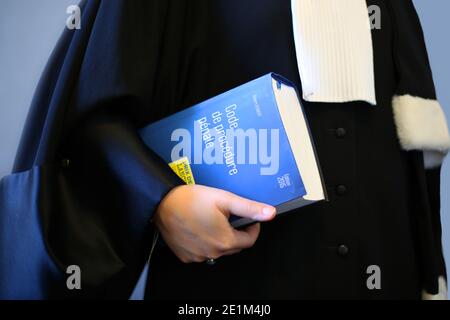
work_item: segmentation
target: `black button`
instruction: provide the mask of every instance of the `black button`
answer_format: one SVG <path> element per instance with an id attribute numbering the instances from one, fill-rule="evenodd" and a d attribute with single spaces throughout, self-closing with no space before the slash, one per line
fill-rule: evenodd
<path id="1" fill-rule="evenodd" d="M 345 137 L 346 133 L 347 133 L 345 128 L 339 127 L 341 128 L 337 128 L 335 131 L 336 137 L 341 138 Z"/>
<path id="2" fill-rule="evenodd" d="M 70 159 L 64 159 L 62 160 L 61 161 L 61 166 L 64 168 L 69 168 L 70 166 Z"/>
<path id="3" fill-rule="evenodd" d="M 336 194 L 340 196 L 343 196 L 347 191 L 347 187 L 344 185 L 340 185 L 336 186 Z"/>
<path id="4" fill-rule="evenodd" d="M 343 257 L 347 256 L 349 252 L 349 248 L 345 245 L 339 245 L 337 249 L 337 251 L 338 255 Z"/>

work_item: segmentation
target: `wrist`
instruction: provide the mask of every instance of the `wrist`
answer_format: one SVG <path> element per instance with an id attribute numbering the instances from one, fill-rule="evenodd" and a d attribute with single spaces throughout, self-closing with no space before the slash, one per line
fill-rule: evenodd
<path id="1" fill-rule="evenodd" d="M 158 206 L 156 209 L 151 221 L 155 223 L 157 227 L 161 220 L 161 215 L 163 215 L 167 210 L 168 203 L 169 203 L 171 198 L 177 193 L 181 191 L 187 187 L 186 185 L 178 185 L 173 188 L 163 197 Z"/>

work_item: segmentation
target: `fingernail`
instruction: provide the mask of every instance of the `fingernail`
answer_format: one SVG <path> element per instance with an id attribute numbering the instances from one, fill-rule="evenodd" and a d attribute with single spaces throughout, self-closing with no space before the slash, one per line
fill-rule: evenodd
<path id="1" fill-rule="evenodd" d="M 268 207 L 268 206 L 263 208 L 262 212 L 265 217 L 271 217 L 273 216 L 275 212 L 275 208 L 273 207 Z"/>

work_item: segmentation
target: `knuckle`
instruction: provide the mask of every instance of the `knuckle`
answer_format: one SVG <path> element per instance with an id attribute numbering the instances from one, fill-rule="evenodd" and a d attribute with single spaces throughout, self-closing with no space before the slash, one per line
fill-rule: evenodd
<path id="1" fill-rule="evenodd" d="M 185 264 L 190 264 L 196 262 L 200 262 L 203 260 L 200 257 L 196 256 L 180 256 L 182 257 L 178 257 L 181 262 Z"/>
<path id="2" fill-rule="evenodd" d="M 227 250 L 222 250 L 214 249 L 216 250 L 212 250 L 207 256 L 206 254 L 206 257 L 216 259 L 220 258 Z"/>
<path id="3" fill-rule="evenodd" d="M 191 262 L 189 261 L 191 260 L 187 259 L 187 257 L 178 257 L 181 262 L 185 264 L 187 264 Z"/>
<path id="4" fill-rule="evenodd" d="M 254 245 L 250 242 L 246 242 L 248 243 L 243 244 L 243 246 L 241 246 L 245 249 L 248 249 L 252 247 Z"/>
<path id="5" fill-rule="evenodd" d="M 246 208 L 248 213 L 253 215 L 257 213 L 258 211 L 258 207 L 255 203 L 251 202 L 247 202 L 247 208 Z"/>
<path id="6" fill-rule="evenodd" d="M 255 244 L 257 239 L 258 238 L 254 237 L 250 239 L 249 240 L 245 245 L 245 249 L 246 247 L 247 249 L 253 247 Z"/>
<path id="7" fill-rule="evenodd" d="M 235 250 L 231 252 L 230 252 L 226 255 L 235 255 L 242 252 L 244 250 L 240 249 L 239 250 Z"/>
<path id="8" fill-rule="evenodd" d="M 219 252 L 224 252 L 229 250 L 232 249 L 233 245 L 232 241 L 229 239 L 223 239 L 217 243 L 216 248 Z"/>
<path id="9" fill-rule="evenodd" d="M 194 258 L 193 256 L 192 262 L 199 263 L 203 262 L 205 260 L 199 256 L 195 256 Z"/>

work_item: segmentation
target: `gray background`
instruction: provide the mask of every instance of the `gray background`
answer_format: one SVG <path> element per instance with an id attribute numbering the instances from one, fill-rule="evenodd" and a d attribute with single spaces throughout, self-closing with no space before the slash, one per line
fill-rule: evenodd
<path id="1" fill-rule="evenodd" d="M 51 51 L 64 27 L 67 16 L 66 9 L 69 5 L 78 3 L 74 0 L 41 0 L 37 1 L 23 0 L 0 0 L 0 178 L 10 172 L 22 129 L 34 89 Z M 445 110 L 449 123 L 450 115 L 450 65 L 448 61 L 450 54 L 448 15 L 450 11 L 450 0 L 415 0 L 416 7 L 420 16 L 425 33 L 439 99 Z M 442 218 L 444 234 L 444 248 L 450 269 L 450 165 L 448 157 L 443 167 L 441 191 L 442 199 Z"/>

